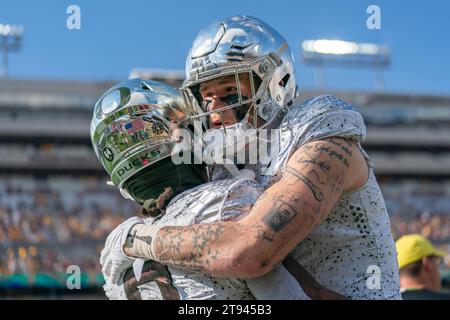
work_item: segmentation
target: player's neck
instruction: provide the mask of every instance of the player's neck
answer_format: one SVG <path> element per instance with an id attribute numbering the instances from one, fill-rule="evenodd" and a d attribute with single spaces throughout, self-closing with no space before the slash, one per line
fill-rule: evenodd
<path id="1" fill-rule="evenodd" d="M 430 289 L 425 280 L 420 278 L 406 277 L 401 277 L 400 280 L 400 285 L 401 291 L 414 290 L 426 289 Z"/>

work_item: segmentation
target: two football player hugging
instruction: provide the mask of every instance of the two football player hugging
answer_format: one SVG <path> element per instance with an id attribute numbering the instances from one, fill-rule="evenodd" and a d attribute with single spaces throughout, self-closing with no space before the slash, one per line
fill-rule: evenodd
<path id="1" fill-rule="evenodd" d="M 106 283 L 103 288 L 110 299 L 396 299 L 400 296 L 394 243 L 390 231 L 389 220 L 370 160 L 360 144 L 365 135 L 365 126 L 360 114 L 345 102 L 332 96 L 321 96 L 302 102 L 298 101 L 292 53 L 284 38 L 275 30 L 261 20 L 247 16 L 234 16 L 211 25 L 198 34 L 187 57 L 186 78 L 179 92 L 165 84 L 148 80 L 134 79 L 118 84 L 106 92 L 96 104 L 91 125 L 91 137 L 96 155 L 122 194 L 142 206 L 142 217 L 132 217 L 121 224 L 108 236 L 100 260 Z M 212 130 L 244 137 L 249 133 L 258 140 L 263 129 L 279 134 L 280 152 L 272 156 L 273 173 L 269 176 L 260 163 L 240 165 L 215 163 L 210 167 L 195 161 L 176 165 L 172 158 L 182 150 L 194 158 L 181 135 L 196 130 L 206 132 Z M 377 265 L 381 271 L 380 287 L 375 290 L 367 286 L 367 267 Z"/>

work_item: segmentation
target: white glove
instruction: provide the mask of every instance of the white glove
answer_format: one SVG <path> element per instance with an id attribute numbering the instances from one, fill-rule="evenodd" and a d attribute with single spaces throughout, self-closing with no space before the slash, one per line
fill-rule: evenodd
<path id="1" fill-rule="evenodd" d="M 136 259 L 128 256 L 123 252 L 123 248 L 127 239 L 128 234 L 133 226 L 137 224 L 143 224 L 145 223 L 143 218 L 133 217 L 127 220 L 116 227 L 107 238 L 104 248 L 101 253 L 100 262 L 102 266 L 102 272 L 106 282 L 110 282 L 116 285 L 122 277 L 124 272 L 131 266 Z"/>
<path id="2" fill-rule="evenodd" d="M 108 282 L 104 284 L 103 288 L 107 297 L 111 300 L 128 300 L 124 289 L 124 284 L 117 285 L 110 282 Z"/>

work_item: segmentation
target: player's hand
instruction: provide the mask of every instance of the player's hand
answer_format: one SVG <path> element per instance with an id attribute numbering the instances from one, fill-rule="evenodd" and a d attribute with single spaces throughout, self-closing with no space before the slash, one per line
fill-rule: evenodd
<path id="1" fill-rule="evenodd" d="M 101 253 L 100 262 L 102 266 L 102 272 L 106 282 L 110 282 L 114 284 L 118 283 L 126 269 L 132 266 L 135 258 L 126 255 L 123 250 L 128 234 L 132 227 L 137 224 L 144 223 L 144 219 L 137 217 L 132 217 L 119 225 L 111 232 L 106 241 L 105 246 Z"/>

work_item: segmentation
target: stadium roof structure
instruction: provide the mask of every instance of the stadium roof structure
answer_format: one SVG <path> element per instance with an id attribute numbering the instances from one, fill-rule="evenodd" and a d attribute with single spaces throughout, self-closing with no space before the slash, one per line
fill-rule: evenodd
<path id="1" fill-rule="evenodd" d="M 83 81 L 40 79 L 0 79 L 0 108 L 19 106 L 33 108 L 43 108 L 47 107 L 64 108 L 77 108 L 79 107 L 91 109 L 99 97 L 108 89 L 120 80 L 94 81 Z M 327 90 L 327 93 L 335 95 L 357 106 L 364 105 L 387 104 L 395 104 L 420 105 L 424 106 L 435 105 L 450 106 L 450 95 L 440 95 L 386 92 L 364 91 Z M 168 83 L 175 81 L 182 82 L 184 78 L 181 71 L 168 70 L 166 74 L 164 70 L 154 69 L 133 69 L 130 73 L 130 78 L 137 77 L 161 81 Z M 319 90 L 305 89 L 301 88 L 300 93 L 304 99 L 326 93 L 323 90 Z"/>
<path id="2" fill-rule="evenodd" d="M 115 84 L 115 81 L 103 81 L 101 82 L 87 81 L 49 80 L 37 79 L 4 79 L 0 81 L 0 107 L 17 107 L 38 108 L 47 108 L 52 107 L 60 109 L 63 108 L 93 108 L 94 104 L 105 91 Z"/>
<path id="3" fill-rule="evenodd" d="M 137 78 L 156 79 L 174 80 L 183 81 L 185 78 L 185 74 L 183 70 L 174 70 L 162 69 L 140 68 L 133 68 L 130 72 L 129 79 Z"/>
<path id="4" fill-rule="evenodd" d="M 390 49 L 386 46 L 369 43 L 361 43 L 339 40 L 317 39 L 319 40 L 306 40 L 302 42 L 303 58 L 306 62 L 317 63 L 333 63 L 345 65 L 367 65 L 388 66 L 390 63 Z"/>
<path id="5" fill-rule="evenodd" d="M 391 62 L 391 53 L 389 48 L 385 45 L 380 45 L 372 43 L 360 43 L 334 39 L 318 39 L 314 40 L 304 40 L 301 45 L 303 62 L 314 66 L 316 70 L 316 86 L 320 88 L 325 88 L 325 77 L 322 68 L 329 66 L 334 66 L 347 68 L 352 67 L 360 67 L 373 69 L 375 72 L 375 84 L 378 90 L 384 91 L 384 81 L 381 74 L 381 69 L 387 68 Z"/>
<path id="6" fill-rule="evenodd" d="M 129 75 L 129 79 L 137 78 L 141 78 L 143 79 L 161 81 L 166 83 L 178 89 L 181 85 L 184 80 L 185 80 L 185 76 L 184 71 L 180 70 L 153 69 L 149 68 L 135 68 L 131 70 Z"/>
<path id="7" fill-rule="evenodd" d="M 0 169 L 9 171 L 14 170 L 21 172 L 30 171 L 49 171 L 47 164 L 52 163 L 60 172 L 75 171 L 103 172 L 93 155 L 88 154 L 91 150 L 89 130 L 93 107 L 98 98 L 109 88 L 117 82 L 113 81 L 70 81 L 31 79 L 0 80 Z M 420 172 L 436 176 L 450 176 L 450 110 L 450 96 L 400 93 L 385 93 L 364 91 L 333 91 L 329 92 L 301 89 L 299 99 L 303 100 L 326 93 L 334 95 L 354 105 L 361 113 L 366 121 L 368 133 L 364 145 L 373 157 L 378 174 L 416 174 Z M 142 69 L 135 69 L 134 75 L 162 81 L 181 81 L 182 77 L 181 72 L 170 75 L 162 70 Z M 35 147 L 42 143 L 54 143 L 59 146 L 52 152 L 41 152 Z"/>

